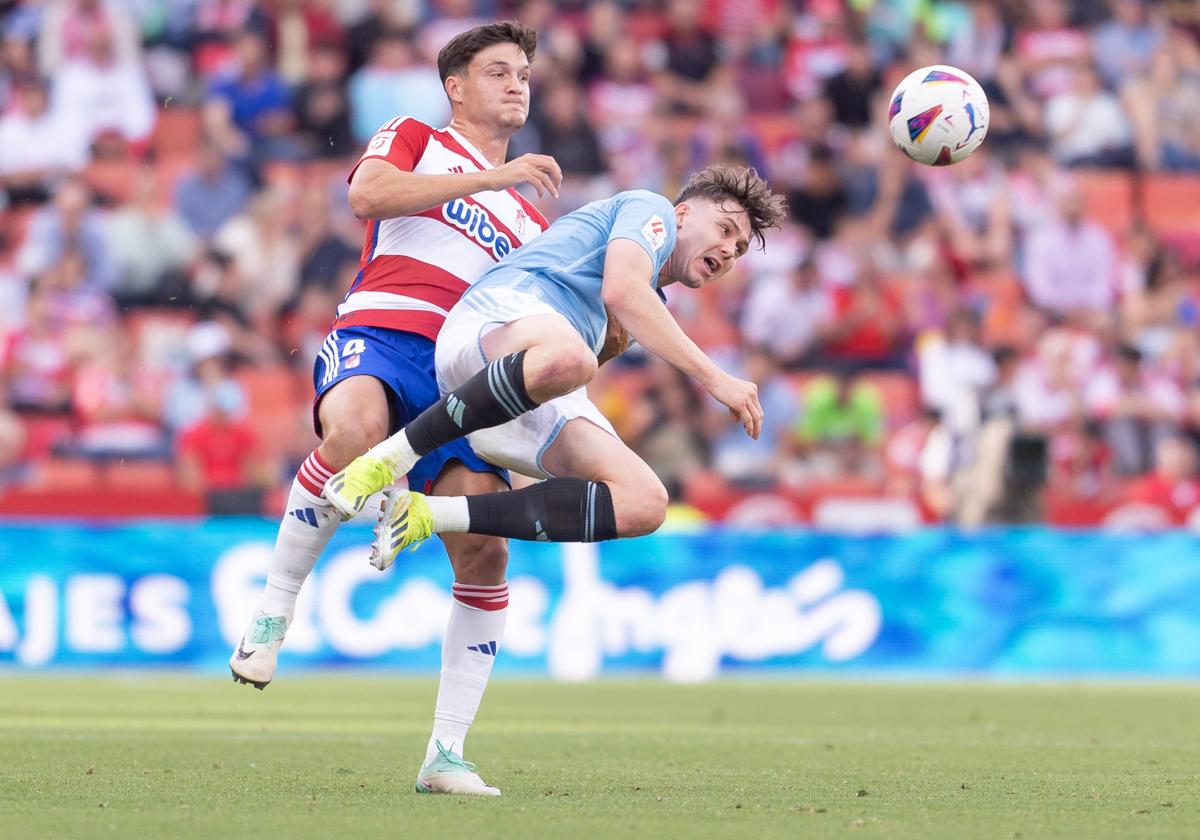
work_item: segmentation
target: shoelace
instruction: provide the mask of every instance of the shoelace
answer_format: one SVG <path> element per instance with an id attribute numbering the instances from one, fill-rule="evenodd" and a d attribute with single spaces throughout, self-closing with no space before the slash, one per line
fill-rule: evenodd
<path id="1" fill-rule="evenodd" d="M 465 760 L 448 750 L 438 741 L 436 744 L 440 757 L 452 765 L 463 768 L 469 772 L 472 772 L 476 769 L 474 764 Z"/>
<path id="2" fill-rule="evenodd" d="M 286 631 L 287 621 L 281 616 L 263 616 L 256 621 L 255 628 L 250 637 L 250 641 L 255 644 L 261 644 L 283 639 Z"/>

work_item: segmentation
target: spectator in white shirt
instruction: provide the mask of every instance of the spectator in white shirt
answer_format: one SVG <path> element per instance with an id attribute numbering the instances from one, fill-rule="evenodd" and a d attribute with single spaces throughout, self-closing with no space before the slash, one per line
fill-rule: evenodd
<path id="1" fill-rule="evenodd" d="M 147 140 L 155 124 L 156 113 L 152 94 L 143 67 L 137 62 L 121 59 L 107 30 L 99 29 L 93 33 L 86 56 L 66 62 L 54 75 L 54 105 L 81 123 L 84 138 L 90 143 L 105 135 L 115 135 L 132 144 Z"/>
<path id="2" fill-rule="evenodd" d="M 832 302 L 828 293 L 822 286 L 815 263 L 806 259 L 789 275 L 762 275 L 756 280 L 745 307 L 741 327 L 746 342 L 787 367 L 803 363 L 822 342 L 833 315 Z"/>
<path id="3" fill-rule="evenodd" d="M 1045 129 L 1050 138 L 1052 153 L 1059 162 L 1068 166 L 1130 166 L 1133 162 L 1133 135 L 1130 121 L 1116 95 L 1104 89 L 1094 69 L 1089 66 L 1080 66 L 1075 69 L 1071 90 L 1049 97 L 1046 103 L 1044 114 Z"/>
<path id="4" fill-rule="evenodd" d="M 87 144 L 80 131 L 60 109 L 51 109 L 46 86 L 41 80 L 28 79 L 17 86 L 14 107 L 0 117 L 0 179 L 9 195 L 10 203 L 28 200 L 40 203 L 48 197 L 50 188 L 60 175 L 80 170 L 87 161 Z"/>
<path id="5" fill-rule="evenodd" d="M 963 308 L 951 314 L 944 334 L 935 332 L 922 337 L 917 343 L 919 383 L 922 401 L 927 407 L 937 410 L 943 418 L 951 418 L 966 414 L 974 416 L 975 423 L 978 423 L 980 397 L 996 378 L 996 366 L 990 353 L 981 346 L 979 318 L 972 312 Z"/>

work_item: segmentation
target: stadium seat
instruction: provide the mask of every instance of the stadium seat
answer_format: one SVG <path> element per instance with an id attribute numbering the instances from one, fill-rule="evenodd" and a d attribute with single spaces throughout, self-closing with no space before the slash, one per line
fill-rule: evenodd
<path id="1" fill-rule="evenodd" d="M 752 127 L 765 152 L 770 153 L 775 152 L 785 146 L 787 142 L 798 138 L 800 134 L 796 119 L 791 114 L 782 114 L 770 113 L 754 115 L 750 117 Z M 779 74 L 773 74 L 777 79 Z"/>
<path id="2" fill-rule="evenodd" d="M 1084 200 L 1086 211 L 1091 218 L 1108 228 L 1114 235 L 1121 236 L 1127 232 L 1134 218 L 1134 186 L 1132 176 L 1124 172 L 1108 170 L 1080 170 L 1075 172 L 1075 180 Z"/>
<path id="3" fill-rule="evenodd" d="M 68 415 L 54 415 L 22 414 L 21 419 L 25 430 L 26 438 L 24 456 L 25 460 L 38 460 L 49 456 L 58 442 L 66 439 L 70 436 L 73 426 L 72 418 Z"/>
<path id="4" fill-rule="evenodd" d="M 29 205 L 16 208 L 12 208 L 0 215 L 0 230 L 4 231 L 0 237 L 0 265 L 8 262 L 14 257 L 17 250 L 24 239 L 30 223 L 37 208 Z"/>
<path id="5" fill-rule="evenodd" d="M 100 486 L 115 491 L 122 491 L 129 489 L 145 492 L 159 491 L 170 492 L 176 489 L 177 485 L 176 475 L 171 465 L 162 461 L 148 461 L 127 460 L 100 467 Z"/>
<path id="6" fill-rule="evenodd" d="M 1142 209 L 1144 218 L 1149 227 L 1160 234 L 1184 231 L 1195 231 L 1200 225 L 1200 175 L 1164 174 L 1147 175 L 1142 184 Z"/>
<path id="7" fill-rule="evenodd" d="M 84 459 L 51 457 L 36 464 L 34 474 L 30 483 L 32 487 L 49 489 L 65 492 L 94 489 L 98 484 L 99 472 L 95 462 Z"/>
<path id="8" fill-rule="evenodd" d="M 98 159 L 90 163 L 83 172 L 84 179 L 97 195 L 116 204 L 126 203 L 134 198 L 133 192 L 138 180 L 136 176 L 140 163 L 127 157 L 121 159 Z"/>
<path id="9" fill-rule="evenodd" d="M 301 400 L 298 374 L 283 366 L 273 366 L 261 368 L 248 367 L 238 371 L 237 379 L 245 390 L 248 402 L 249 411 L 254 415 L 275 414 L 292 408 Z"/>
<path id="10" fill-rule="evenodd" d="M 991 346 L 1005 344 L 1014 345 L 1018 343 L 1019 321 L 1023 307 L 1024 291 L 1019 279 L 1011 271 L 1002 270 L 976 275 L 972 280 L 972 288 L 987 301 L 983 309 L 982 331 L 985 344 Z"/>
<path id="11" fill-rule="evenodd" d="M 201 121 L 198 109 L 183 107 L 163 107 L 159 112 L 151 142 L 153 148 L 159 157 L 172 156 L 193 157 L 198 150 L 201 136 Z"/>

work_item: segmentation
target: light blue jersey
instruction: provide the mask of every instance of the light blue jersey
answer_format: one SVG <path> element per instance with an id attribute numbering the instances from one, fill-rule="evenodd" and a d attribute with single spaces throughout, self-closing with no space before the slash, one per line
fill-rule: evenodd
<path id="1" fill-rule="evenodd" d="M 621 192 L 609 199 L 593 202 L 555 221 L 546 232 L 511 253 L 489 270 L 465 291 L 462 301 L 482 310 L 486 307 L 490 289 L 514 289 L 532 294 L 566 317 L 596 353 L 602 348 L 607 327 L 607 317 L 601 295 L 606 249 L 614 239 L 627 239 L 640 245 L 652 259 L 652 270 L 645 280 L 656 290 L 659 274 L 676 243 L 676 225 L 673 204 L 663 196 L 643 190 Z"/>

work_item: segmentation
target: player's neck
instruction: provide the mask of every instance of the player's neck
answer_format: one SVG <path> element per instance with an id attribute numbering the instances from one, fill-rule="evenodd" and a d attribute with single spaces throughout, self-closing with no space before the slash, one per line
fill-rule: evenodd
<path id="1" fill-rule="evenodd" d="M 508 145 L 511 133 L 498 134 L 456 117 L 451 120 L 450 127 L 468 140 L 485 158 L 493 166 L 499 166 L 505 163 Z"/>

